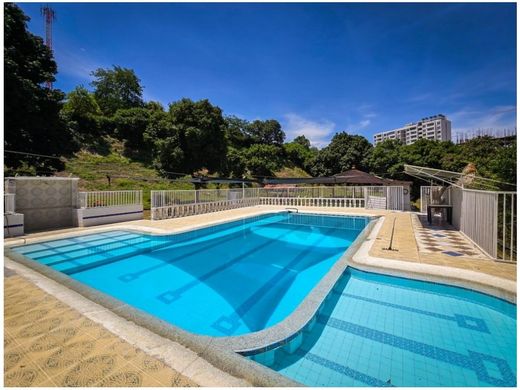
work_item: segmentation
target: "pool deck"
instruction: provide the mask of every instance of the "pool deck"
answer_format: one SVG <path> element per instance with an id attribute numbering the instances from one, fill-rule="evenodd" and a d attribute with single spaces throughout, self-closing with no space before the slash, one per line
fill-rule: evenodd
<path id="1" fill-rule="evenodd" d="M 175 386 L 192 387 L 198 384 L 163 362 L 152 357 L 113 334 L 58 299 L 38 288 L 27 279 L 8 271 L 9 276 L 4 277 L 4 386 L 68 387 L 72 386 L 127 387 L 132 386 L 155 387 L 170 387 Z"/>
<path id="2" fill-rule="evenodd" d="M 4 276 L 4 379 L 6 386 L 144 386 L 250 386 L 252 382 L 222 371 L 194 352 L 177 343 L 154 334 L 126 320 L 116 319 L 117 315 L 74 292 L 62 293 L 66 288 L 11 260 L 6 258 L 7 271 Z M 440 281 L 444 280 L 516 301 L 516 264 L 497 262 L 488 258 L 458 232 L 442 226 L 430 228 L 423 223 L 417 214 L 376 210 L 298 207 L 302 211 L 341 214 L 384 216 L 352 260 L 352 265 L 369 270 L 380 270 L 391 274 L 415 276 L 425 280 Z M 143 220 L 85 228 L 76 228 L 30 234 L 23 237 L 28 242 L 118 228 L 128 228 L 158 233 L 174 232 L 285 208 L 273 206 L 256 206 L 182 218 L 158 221 Z M 23 244 L 23 238 L 4 239 L 5 244 Z M 80 311 L 73 309 L 79 301 L 83 302 Z M 393 229 L 392 250 L 388 249 Z M 501 285 L 498 292 L 489 285 Z"/>

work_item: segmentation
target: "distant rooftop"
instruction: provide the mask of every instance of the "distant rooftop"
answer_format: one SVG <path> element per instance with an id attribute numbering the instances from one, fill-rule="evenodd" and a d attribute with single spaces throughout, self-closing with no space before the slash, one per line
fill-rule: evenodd
<path id="1" fill-rule="evenodd" d="M 264 185 L 276 185 L 315 184 L 329 184 L 334 185 L 334 184 L 379 186 L 406 185 L 411 184 L 411 182 L 386 179 L 380 177 L 354 168 L 332 176 L 327 177 L 305 178 L 267 178 L 263 180 Z"/>

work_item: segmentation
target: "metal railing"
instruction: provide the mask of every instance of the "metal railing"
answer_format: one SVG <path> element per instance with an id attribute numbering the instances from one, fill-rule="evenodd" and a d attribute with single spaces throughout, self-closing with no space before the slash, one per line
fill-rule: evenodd
<path id="1" fill-rule="evenodd" d="M 259 188 L 244 188 L 242 189 L 235 189 L 189 190 L 157 190 L 151 191 L 151 214 L 152 220 L 158 220 L 207 213 L 224 210 L 257 205 L 259 202 Z"/>
<path id="2" fill-rule="evenodd" d="M 365 197 L 365 187 L 357 186 L 340 186 L 328 187 L 320 186 L 318 187 L 303 187 L 281 188 L 263 188 L 259 189 L 259 195 L 263 197 L 303 198 L 346 198 L 357 199 Z"/>
<path id="3" fill-rule="evenodd" d="M 404 190 L 403 186 L 366 186 L 365 189 L 365 208 L 370 209 L 381 209 L 399 211 L 404 210 Z"/>
<path id="4" fill-rule="evenodd" d="M 497 202 L 497 220 L 498 224 L 497 231 L 497 258 L 506 261 L 516 261 L 517 255 L 517 233 L 516 229 L 517 219 L 517 211 L 515 208 L 516 196 L 516 192 L 499 192 Z"/>
<path id="5" fill-rule="evenodd" d="M 515 262 L 517 255 L 516 228 L 517 212 L 515 208 L 516 192 L 502 192 L 452 188 L 453 212 L 453 225 L 458 229 L 479 248 L 493 258 L 504 261 Z"/>
<path id="6" fill-rule="evenodd" d="M 80 208 L 91 208 L 106 207 L 130 205 L 142 205 L 142 190 L 124 190 L 122 191 L 103 191 L 81 192 L 78 193 L 78 200 Z"/>
<path id="7" fill-rule="evenodd" d="M 4 213 L 14 213 L 15 211 L 15 194 L 4 194 Z"/>
<path id="8" fill-rule="evenodd" d="M 344 207 L 397 210 L 404 210 L 403 186 L 347 186 L 325 187 L 320 187 L 265 188 L 231 189 L 227 190 L 173 190 L 151 191 L 151 199 L 152 219 L 156 220 L 191 215 L 200 214 L 260 204 L 264 205 L 285 206 L 336 207 Z"/>
<path id="9" fill-rule="evenodd" d="M 151 190 L 151 201 L 152 207 L 164 207 L 181 205 L 205 203 L 252 198 L 257 198 L 259 189 L 253 188 L 247 188 L 243 189 L 225 189 L 221 190 L 217 189 L 205 190 Z"/>

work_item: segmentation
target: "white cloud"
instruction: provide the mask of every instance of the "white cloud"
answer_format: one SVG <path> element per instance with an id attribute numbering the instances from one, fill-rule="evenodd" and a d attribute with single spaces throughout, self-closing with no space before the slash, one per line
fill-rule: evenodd
<path id="1" fill-rule="evenodd" d="M 490 109 L 484 110 L 468 107 L 452 113 L 448 113 L 447 116 L 452 122 L 452 138 L 455 139 L 458 133 L 470 134 L 471 133 L 479 130 L 494 129 L 499 130 L 516 128 L 516 106 L 512 105 L 506 105 L 502 106 L 495 106 Z"/>
<path id="2" fill-rule="evenodd" d="M 55 51 L 56 60 L 58 65 L 58 73 L 65 74 L 75 77 L 83 81 L 90 81 L 92 78 L 89 73 L 101 67 L 105 67 L 106 64 L 102 64 L 98 61 L 96 61 L 86 56 L 84 51 L 80 49 L 79 50 L 75 49 L 71 50 L 67 48 L 61 48 Z"/>
<path id="3" fill-rule="evenodd" d="M 428 93 L 423 93 L 414 95 L 407 99 L 405 99 L 405 102 L 416 103 L 421 102 L 421 103 L 431 99 L 434 97 L 432 93 L 426 92 Z"/>
<path id="4" fill-rule="evenodd" d="M 371 120 L 369 119 L 365 119 L 360 121 L 358 127 L 360 128 L 364 128 L 368 126 L 369 124 L 370 126 Z"/>
<path id="5" fill-rule="evenodd" d="M 368 127 L 372 122 L 372 118 L 378 117 L 374 110 L 374 106 L 371 104 L 363 104 L 357 108 L 357 113 L 356 117 L 361 119 L 357 122 L 353 123 L 349 123 L 348 128 L 354 131 L 360 130 Z"/>
<path id="6" fill-rule="evenodd" d="M 372 124 L 372 118 L 379 116 L 375 112 L 371 111 L 366 111 L 367 109 L 371 109 L 373 106 L 364 106 L 363 108 L 359 108 L 358 111 L 364 111 L 366 112 L 361 112 L 355 115 L 358 120 L 354 121 L 350 120 L 347 123 L 347 129 L 351 132 L 356 133 L 360 130 L 364 129 L 368 127 Z"/>
<path id="7" fill-rule="evenodd" d="M 336 125 L 332 122 L 327 120 L 317 121 L 310 120 L 296 114 L 291 113 L 285 115 L 285 123 L 284 130 L 289 141 L 300 135 L 305 135 L 310 141 L 313 146 L 322 147 L 326 146 L 329 142 Z"/>

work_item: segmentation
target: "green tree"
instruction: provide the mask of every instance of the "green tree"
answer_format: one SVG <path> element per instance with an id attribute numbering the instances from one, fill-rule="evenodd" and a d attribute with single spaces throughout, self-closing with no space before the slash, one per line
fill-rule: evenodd
<path id="1" fill-rule="evenodd" d="M 152 148 L 153 161 L 154 167 L 167 177 L 178 177 L 173 175 L 167 172 L 184 172 L 184 167 L 182 164 L 185 156 L 180 144 L 180 137 L 178 129 L 174 126 L 168 113 L 161 117 L 156 114 L 156 120 L 149 123 L 143 135 L 144 142 Z"/>
<path id="2" fill-rule="evenodd" d="M 455 145 L 450 141 L 443 141 L 441 142 L 422 138 L 412 144 L 403 146 L 401 150 L 401 161 L 406 164 L 429 167 L 432 168 L 445 169 L 443 163 L 447 154 L 453 152 L 455 149 Z"/>
<path id="3" fill-rule="evenodd" d="M 386 177 L 396 179 L 402 177 L 402 174 L 404 167 L 401 157 L 402 149 L 403 146 L 399 140 L 386 140 L 385 141 L 378 143 L 373 149 L 368 159 L 368 166 L 371 172 Z"/>
<path id="4" fill-rule="evenodd" d="M 252 175 L 268 176 L 272 175 L 275 171 L 280 169 L 283 165 L 282 150 L 278 145 L 254 144 L 244 151 L 244 155 L 248 169 Z"/>
<path id="5" fill-rule="evenodd" d="M 317 149 L 311 147 L 310 141 L 306 137 L 302 135 L 295 138 L 292 142 L 284 144 L 284 148 L 285 154 L 288 160 L 293 164 L 297 166 L 306 170 L 309 168 L 313 160 L 317 154 Z"/>
<path id="6" fill-rule="evenodd" d="M 221 109 L 213 105 L 207 100 L 202 100 L 195 102 L 189 99 L 183 99 L 177 102 L 170 104 L 167 118 L 162 118 L 155 124 L 147 128 L 145 140 L 152 143 L 156 154 L 155 163 L 162 171 L 186 172 L 191 173 L 203 168 L 207 168 L 210 173 L 223 170 L 226 157 L 227 148 L 225 134 L 225 125 Z"/>
<path id="7" fill-rule="evenodd" d="M 90 115 L 101 115 L 101 111 L 93 95 L 84 87 L 80 85 L 70 92 L 67 95 L 66 101 L 62 108 L 62 112 L 68 114 L 72 116 L 80 116 L 82 117 Z"/>
<path id="8" fill-rule="evenodd" d="M 329 145 L 319 151 L 312 164 L 312 173 L 317 176 L 329 176 L 355 167 L 362 170 L 367 170 L 368 166 L 368 159 L 372 150 L 372 145 L 364 137 L 357 135 L 350 135 L 345 132 L 341 132 L 334 135 Z"/>
<path id="9" fill-rule="evenodd" d="M 253 142 L 258 144 L 277 145 L 282 145 L 285 139 L 285 135 L 283 131 L 279 122 L 273 119 L 268 120 L 263 120 L 265 121 L 257 120 L 251 122 L 247 128 L 247 133 L 251 138 Z"/>
<path id="10" fill-rule="evenodd" d="M 299 144 L 306 148 L 307 149 L 311 149 L 311 145 L 310 140 L 305 137 L 305 135 L 302 135 L 295 137 L 293 141 L 291 142 Z"/>
<path id="11" fill-rule="evenodd" d="M 157 102 L 148 102 L 142 107 L 117 110 L 115 114 L 111 119 L 114 127 L 114 132 L 117 138 L 125 141 L 125 154 L 128 156 L 138 160 L 150 162 L 152 158 L 153 143 L 150 138 L 144 137 L 147 130 L 151 133 L 155 131 L 162 121 L 167 120 L 168 116 L 161 104 Z"/>
<path id="12" fill-rule="evenodd" d="M 240 149 L 251 145 L 253 141 L 248 132 L 248 126 L 251 124 L 246 120 L 242 119 L 235 116 L 227 116 L 224 118 L 226 126 L 226 138 L 229 146 Z"/>
<path id="13" fill-rule="evenodd" d="M 47 88 L 43 83 L 55 81 L 57 67 L 51 52 L 44 44 L 41 38 L 30 33 L 27 29 L 27 22 L 30 20 L 15 3 L 4 3 L 4 118 L 5 134 L 4 143 L 5 149 L 50 155 L 65 155 L 72 152 L 76 149 L 72 135 L 63 124 L 59 115 L 64 95 L 60 90 Z M 22 165 L 22 161 L 39 169 L 58 168 L 63 167 L 59 160 L 27 156 L 21 159 L 19 155 L 6 154 L 5 164 L 12 167 Z"/>
<path id="14" fill-rule="evenodd" d="M 123 140 L 126 140 L 126 146 L 131 149 L 140 149 L 143 147 L 144 141 L 143 135 L 149 125 L 153 111 L 143 107 L 138 108 L 120 109 L 116 111 L 112 119 L 114 125 L 114 129 L 116 137 Z"/>
<path id="15" fill-rule="evenodd" d="M 517 180 L 517 144 L 516 139 L 510 144 L 501 145 L 496 154 L 494 159 L 491 160 L 490 165 L 490 169 L 496 179 L 506 183 L 516 184 Z"/>
<path id="16" fill-rule="evenodd" d="M 68 128 L 74 135 L 78 142 L 82 144 L 95 142 L 102 134 L 101 119 L 101 111 L 96 101 L 91 93 L 87 89 L 82 86 L 78 86 L 68 94 L 66 101 L 60 113 L 62 119 Z"/>
<path id="17" fill-rule="evenodd" d="M 444 169 L 460 172 L 468 164 L 474 164 L 477 170 L 477 175 L 505 182 L 512 183 L 516 183 L 516 139 L 512 142 L 507 142 L 487 136 L 474 138 L 462 144 L 454 145 L 444 156 L 442 165 Z"/>
<path id="18" fill-rule="evenodd" d="M 142 88 L 140 80 L 132 69 L 125 68 L 114 65 L 112 69 L 105 69 L 99 68 L 91 73 L 95 80 L 91 83 L 94 88 L 94 95 L 104 115 L 113 115 L 119 109 L 125 109 L 139 107 L 143 106 L 142 93 Z"/>
<path id="19" fill-rule="evenodd" d="M 247 161 L 244 155 L 243 151 L 230 146 L 227 151 L 226 160 L 222 172 L 224 175 L 236 178 L 240 178 L 244 176 L 246 172 L 247 166 Z"/>

